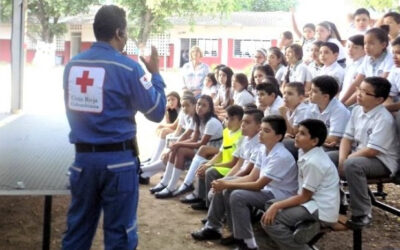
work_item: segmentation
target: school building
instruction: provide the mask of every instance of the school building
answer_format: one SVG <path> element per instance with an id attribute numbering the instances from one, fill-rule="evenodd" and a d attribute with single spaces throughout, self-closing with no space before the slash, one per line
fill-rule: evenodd
<path id="1" fill-rule="evenodd" d="M 204 56 L 202 61 L 212 66 L 222 63 L 240 70 L 250 66 L 253 62 L 252 56 L 257 48 L 267 48 L 272 45 L 276 45 L 281 33 L 286 30 L 291 30 L 290 14 L 285 12 L 236 12 L 223 19 L 216 17 L 202 17 L 196 18 L 194 26 L 190 26 L 187 20 L 182 18 L 170 18 L 174 27 L 164 34 L 152 36 L 146 46 L 154 45 L 158 48 L 160 56 L 160 67 L 173 68 L 178 68 L 189 59 L 188 52 L 192 46 L 197 45 L 202 49 Z M 85 14 L 72 17 L 68 17 L 63 20 L 68 25 L 68 32 L 62 36 L 55 39 L 55 64 L 65 64 L 76 54 L 89 48 L 95 39 L 92 29 L 92 25 L 97 9 Z M 9 24 L 0 24 L 0 62 L 10 62 L 11 57 L 10 46 L 11 28 Z M 31 63 L 40 44 L 25 39 L 26 62 Z M 126 49 L 128 56 L 137 59 L 138 50 L 133 41 L 129 40 Z"/>

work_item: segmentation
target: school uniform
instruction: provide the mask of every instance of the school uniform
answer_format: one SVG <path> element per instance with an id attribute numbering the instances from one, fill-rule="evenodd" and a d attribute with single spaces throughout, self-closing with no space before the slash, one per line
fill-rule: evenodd
<path id="1" fill-rule="evenodd" d="M 284 105 L 284 102 L 282 98 L 283 97 L 277 96 L 273 103 L 268 107 L 264 110 L 264 117 L 267 117 L 269 115 L 280 115 L 279 108 Z"/>
<path id="2" fill-rule="evenodd" d="M 400 95 L 400 68 L 394 67 L 393 67 L 389 74 L 387 79 L 391 84 L 390 96 L 394 99 L 395 102 L 397 102 Z"/>
<path id="3" fill-rule="evenodd" d="M 304 102 L 302 102 L 292 111 L 288 110 L 288 111 L 286 114 L 287 117 L 289 122 L 292 126 L 298 126 L 300 122 L 306 119 L 307 119 L 307 112 L 309 108 L 309 104 Z"/>
<path id="4" fill-rule="evenodd" d="M 350 113 L 348 109 L 337 99 L 333 98 L 323 112 L 321 113 L 317 104 L 311 104 L 307 113 L 307 118 L 320 120 L 324 122 L 328 130 L 328 135 L 331 136 L 342 137 L 344 133 L 346 126 L 346 122 L 350 117 Z"/>
<path id="5" fill-rule="evenodd" d="M 284 147 L 282 143 L 277 143 L 268 153 L 263 145 L 258 154 L 256 167 L 260 172 L 259 178 L 266 177 L 271 180 L 264 188 L 259 191 L 239 190 L 225 190 L 221 193 L 216 193 L 213 198 L 208 213 L 206 227 L 217 229 L 222 228 L 222 219 L 226 215 L 228 225 L 236 239 L 248 239 L 254 237 L 251 224 L 249 207 L 264 208 L 265 202 L 272 199 L 284 199 L 293 195 L 297 189 L 297 166 L 295 161 L 291 154 Z"/>
<path id="6" fill-rule="evenodd" d="M 339 40 L 335 38 L 331 38 L 326 41 L 329 42 L 336 44 L 339 48 L 338 58 L 337 59 L 338 63 L 345 63 L 346 61 L 346 53 L 343 46 Z"/>
<path id="7" fill-rule="evenodd" d="M 313 220 L 322 222 L 324 224 L 328 224 L 337 222 L 339 213 L 340 196 L 339 191 L 339 177 L 335 166 L 321 147 L 315 147 L 300 157 L 298 161 L 298 181 L 299 185 L 298 194 L 301 194 L 302 190 L 306 189 L 313 192 L 311 199 L 299 206 L 282 209 L 276 216 L 275 221 L 272 225 L 262 225 L 265 231 L 278 245 L 282 249 L 308 249 L 307 245 L 296 242 L 293 236 L 293 228 L 301 221 Z"/>
<path id="8" fill-rule="evenodd" d="M 203 137 L 205 135 L 210 135 L 211 137 L 206 145 L 211 146 L 218 148 L 220 147 L 222 143 L 222 139 L 223 127 L 221 123 L 217 118 L 213 117 L 211 117 L 207 122 L 206 124 L 200 124 L 199 129 L 200 134 L 199 139 Z M 193 120 L 191 127 L 193 130 L 196 127 L 194 122 Z"/>
<path id="9" fill-rule="evenodd" d="M 309 62 L 313 59 L 311 59 L 312 49 L 313 44 L 316 40 L 315 38 L 309 39 L 311 40 L 305 40 L 307 39 L 303 38 L 302 51 L 303 49 L 303 58 L 305 62 Z"/>
<path id="10" fill-rule="evenodd" d="M 245 89 L 244 89 L 240 92 L 234 92 L 233 101 L 234 99 L 234 104 L 238 105 L 243 107 L 248 104 L 255 103 L 255 98 L 250 92 Z"/>
<path id="11" fill-rule="evenodd" d="M 210 87 L 204 86 L 201 93 L 202 95 L 206 95 L 210 96 L 215 95 L 214 97 L 214 99 L 218 91 L 218 87 L 217 85 L 213 85 Z"/>
<path id="12" fill-rule="evenodd" d="M 277 79 L 279 85 L 281 85 L 282 81 L 282 79 L 284 76 L 287 69 L 286 66 L 285 66 L 281 64 L 280 64 L 275 74 L 275 78 Z"/>
<path id="13" fill-rule="evenodd" d="M 282 82 L 286 80 L 286 78 L 285 80 L 288 70 L 289 72 L 289 81 L 292 82 L 300 82 L 304 84 L 306 82 L 311 82 L 312 78 L 310 71 L 309 71 L 307 66 L 301 61 L 300 61 L 295 64 L 296 65 L 288 66 L 287 68 L 282 78 L 281 77 Z"/>
<path id="14" fill-rule="evenodd" d="M 340 89 L 343 83 L 345 75 L 345 72 L 342 66 L 340 66 L 338 62 L 334 62 L 334 63 L 328 66 L 324 65 L 321 69 L 318 74 L 319 76 L 323 75 L 327 75 L 332 77 L 336 79 L 338 83 Z"/>
<path id="15" fill-rule="evenodd" d="M 393 117 L 383 105 L 379 105 L 365 114 L 361 106 L 358 106 L 353 109 L 351 117 L 347 125 L 344 137 L 353 141 L 353 145 L 352 152 L 356 152 L 364 148 L 370 148 L 379 151 L 378 155 L 372 158 L 362 157 L 356 157 L 347 159 L 344 163 L 345 174 L 348 184 L 349 190 L 351 197 L 350 204 L 353 216 L 361 216 L 371 214 L 371 207 L 370 198 L 368 194 L 368 188 L 367 179 L 385 177 L 393 175 L 397 172 L 400 149 L 399 144 L 399 138 L 396 132 L 396 125 Z"/>
<path id="16" fill-rule="evenodd" d="M 339 99 L 341 99 L 347 91 L 351 85 L 354 81 L 358 73 L 359 68 L 363 61 L 365 57 L 365 56 L 362 57 L 358 59 L 359 60 L 349 62 L 346 66 L 344 79 L 343 82 L 341 89 L 339 93 Z"/>
<path id="17" fill-rule="evenodd" d="M 386 51 L 380 56 L 380 57 L 374 60 L 374 59 L 369 56 L 365 56 L 365 58 L 358 70 L 358 74 L 364 75 L 366 77 L 378 76 L 382 76 L 385 72 L 390 72 L 394 64 L 392 56 L 392 54 Z"/>
<path id="18" fill-rule="evenodd" d="M 218 89 L 217 95 L 216 95 L 215 99 L 219 105 L 222 105 L 226 100 L 226 92 L 229 91 L 229 96 L 228 96 L 231 100 L 233 97 L 234 92 L 233 88 L 231 88 L 227 89 L 224 85 L 221 84 Z"/>
<path id="19" fill-rule="evenodd" d="M 312 77 L 312 79 L 319 75 L 319 73 L 321 70 L 323 66 L 324 65 L 317 65 L 315 61 L 312 61 L 308 66 L 308 68 Z"/>

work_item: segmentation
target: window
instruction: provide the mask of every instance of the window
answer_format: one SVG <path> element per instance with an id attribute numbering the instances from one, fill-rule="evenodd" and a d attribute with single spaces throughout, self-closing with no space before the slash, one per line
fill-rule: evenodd
<path id="1" fill-rule="evenodd" d="M 157 35 L 154 35 L 150 37 L 146 44 L 145 53 L 145 54 L 149 54 L 151 50 L 151 46 L 155 46 L 157 48 L 159 56 L 169 56 L 170 54 L 169 43 L 170 45 L 170 35 L 168 34 L 161 34 Z M 128 55 L 137 55 L 139 54 L 139 50 L 133 40 L 129 39 L 128 40 L 126 46 L 126 51 Z"/>
<path id="2" fill-rule="evenodd" d="M 56 37 L 56 51 L 64 51 L 65 49 L 65 42 L 64 37 Z"/>
<path id="3" fill-rule="evenodd" d="M 206 57 L 217 57 L 218 55 L 218 39 L 204 39 L 194 38 L 190 38 L 190 47 L 189 49 L 194 46 L 196 46 L 200 47 L 201 51 L 203 52 L 203 56 Z"/>
<path id="4" fill-rule="evenodd" d="M 234 52 L 233 50 L 234 57 L 243 58 L 250 58 L 254 56 L 257 49 L 262 48 L 268 48 L 272 45 L 270 40 L 254 40 L 244 39 L 242 40 L 234 40 Z"/>

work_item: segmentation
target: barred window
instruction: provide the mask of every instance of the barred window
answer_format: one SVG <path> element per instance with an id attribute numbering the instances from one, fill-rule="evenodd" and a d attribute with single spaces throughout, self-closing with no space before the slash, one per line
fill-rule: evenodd
<path id="1" fill-rule="evenodd" d="M 65 41 L 64 37 L 56 37 L 56 51 L 64 51 L 65 49 Z"/>
<path id="2" fill-rule="evenodd" d="M 157 35 L 154 35 L 150 37 L 146 44 L 145 53 L 145 54 L 149 54 L 151 50 L 151 46 L 155 46 L 157 49 L 160 56 L 169 56 L 170 54 L 170 50 L 169 46 L 170 42 L 170 34 L 161 34 Z M 127 54 L 132 55 L 137 55 L 139 54 L 139 50 L 136 45 L 134 41 L 130 39 L 128 39 L 126 46 L 126 50 Z"/>
<path id="3" fill-rule="evenodd" d="M 203 56 L 206 57 L 217 57 L 218 55 L 218 39 L 208 39 L 194 38 L 190 38 L 190 43 L 189 41 L 190 47 L 197 46 L 200 48 L 203 53 Z"/>
<path id="4" fill-rule="evenodd" d="M 234 57 L 243 58 L 250 58 L 254 56 L 257 49 L 262 48 L 268 49 L 271 45 L 271 41 L 269 40 L 259 40 L 241 39 L 243 40 L 235 39 L 234 42 L 233 50 Z"/>

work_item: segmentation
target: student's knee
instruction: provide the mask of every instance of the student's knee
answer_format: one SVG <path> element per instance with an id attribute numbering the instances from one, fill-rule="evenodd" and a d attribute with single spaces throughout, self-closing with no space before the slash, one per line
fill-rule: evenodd
<path id="1" fill-rule="evenodd" d="M 362 174 L 362 166 L 360 166 L 360 162 L 361 158 L 359 157 L 354 157 L 347 159 L 344 163 L 344 170 L 346 178 L 347 180 L 348 178 L 348 177 Z"/>
<path id="2" fill-rule="evenodd" d="M 198 155 L 202 157 L 206 157 L 207 156 L 207 152 L 208 150 L 206 145 L 202 145 L 197 152 Z"/>
<path id="3" fill-rule="evenodd" d="M 230 202 L 231 206 L 236 206 L 244 202 L 246 198 L 242 190 L 235 190 L 231 193 L 230 198 Z"/>
<path id="4" fill-rule="evenodd" d="M 161 129 L 160 133 L 160 137 L 163 139 L 165 139 L 168 134 L 170 134 L 170 130 L 168 129 L 164 129 L 166 128 L 162 129 Z"/>

